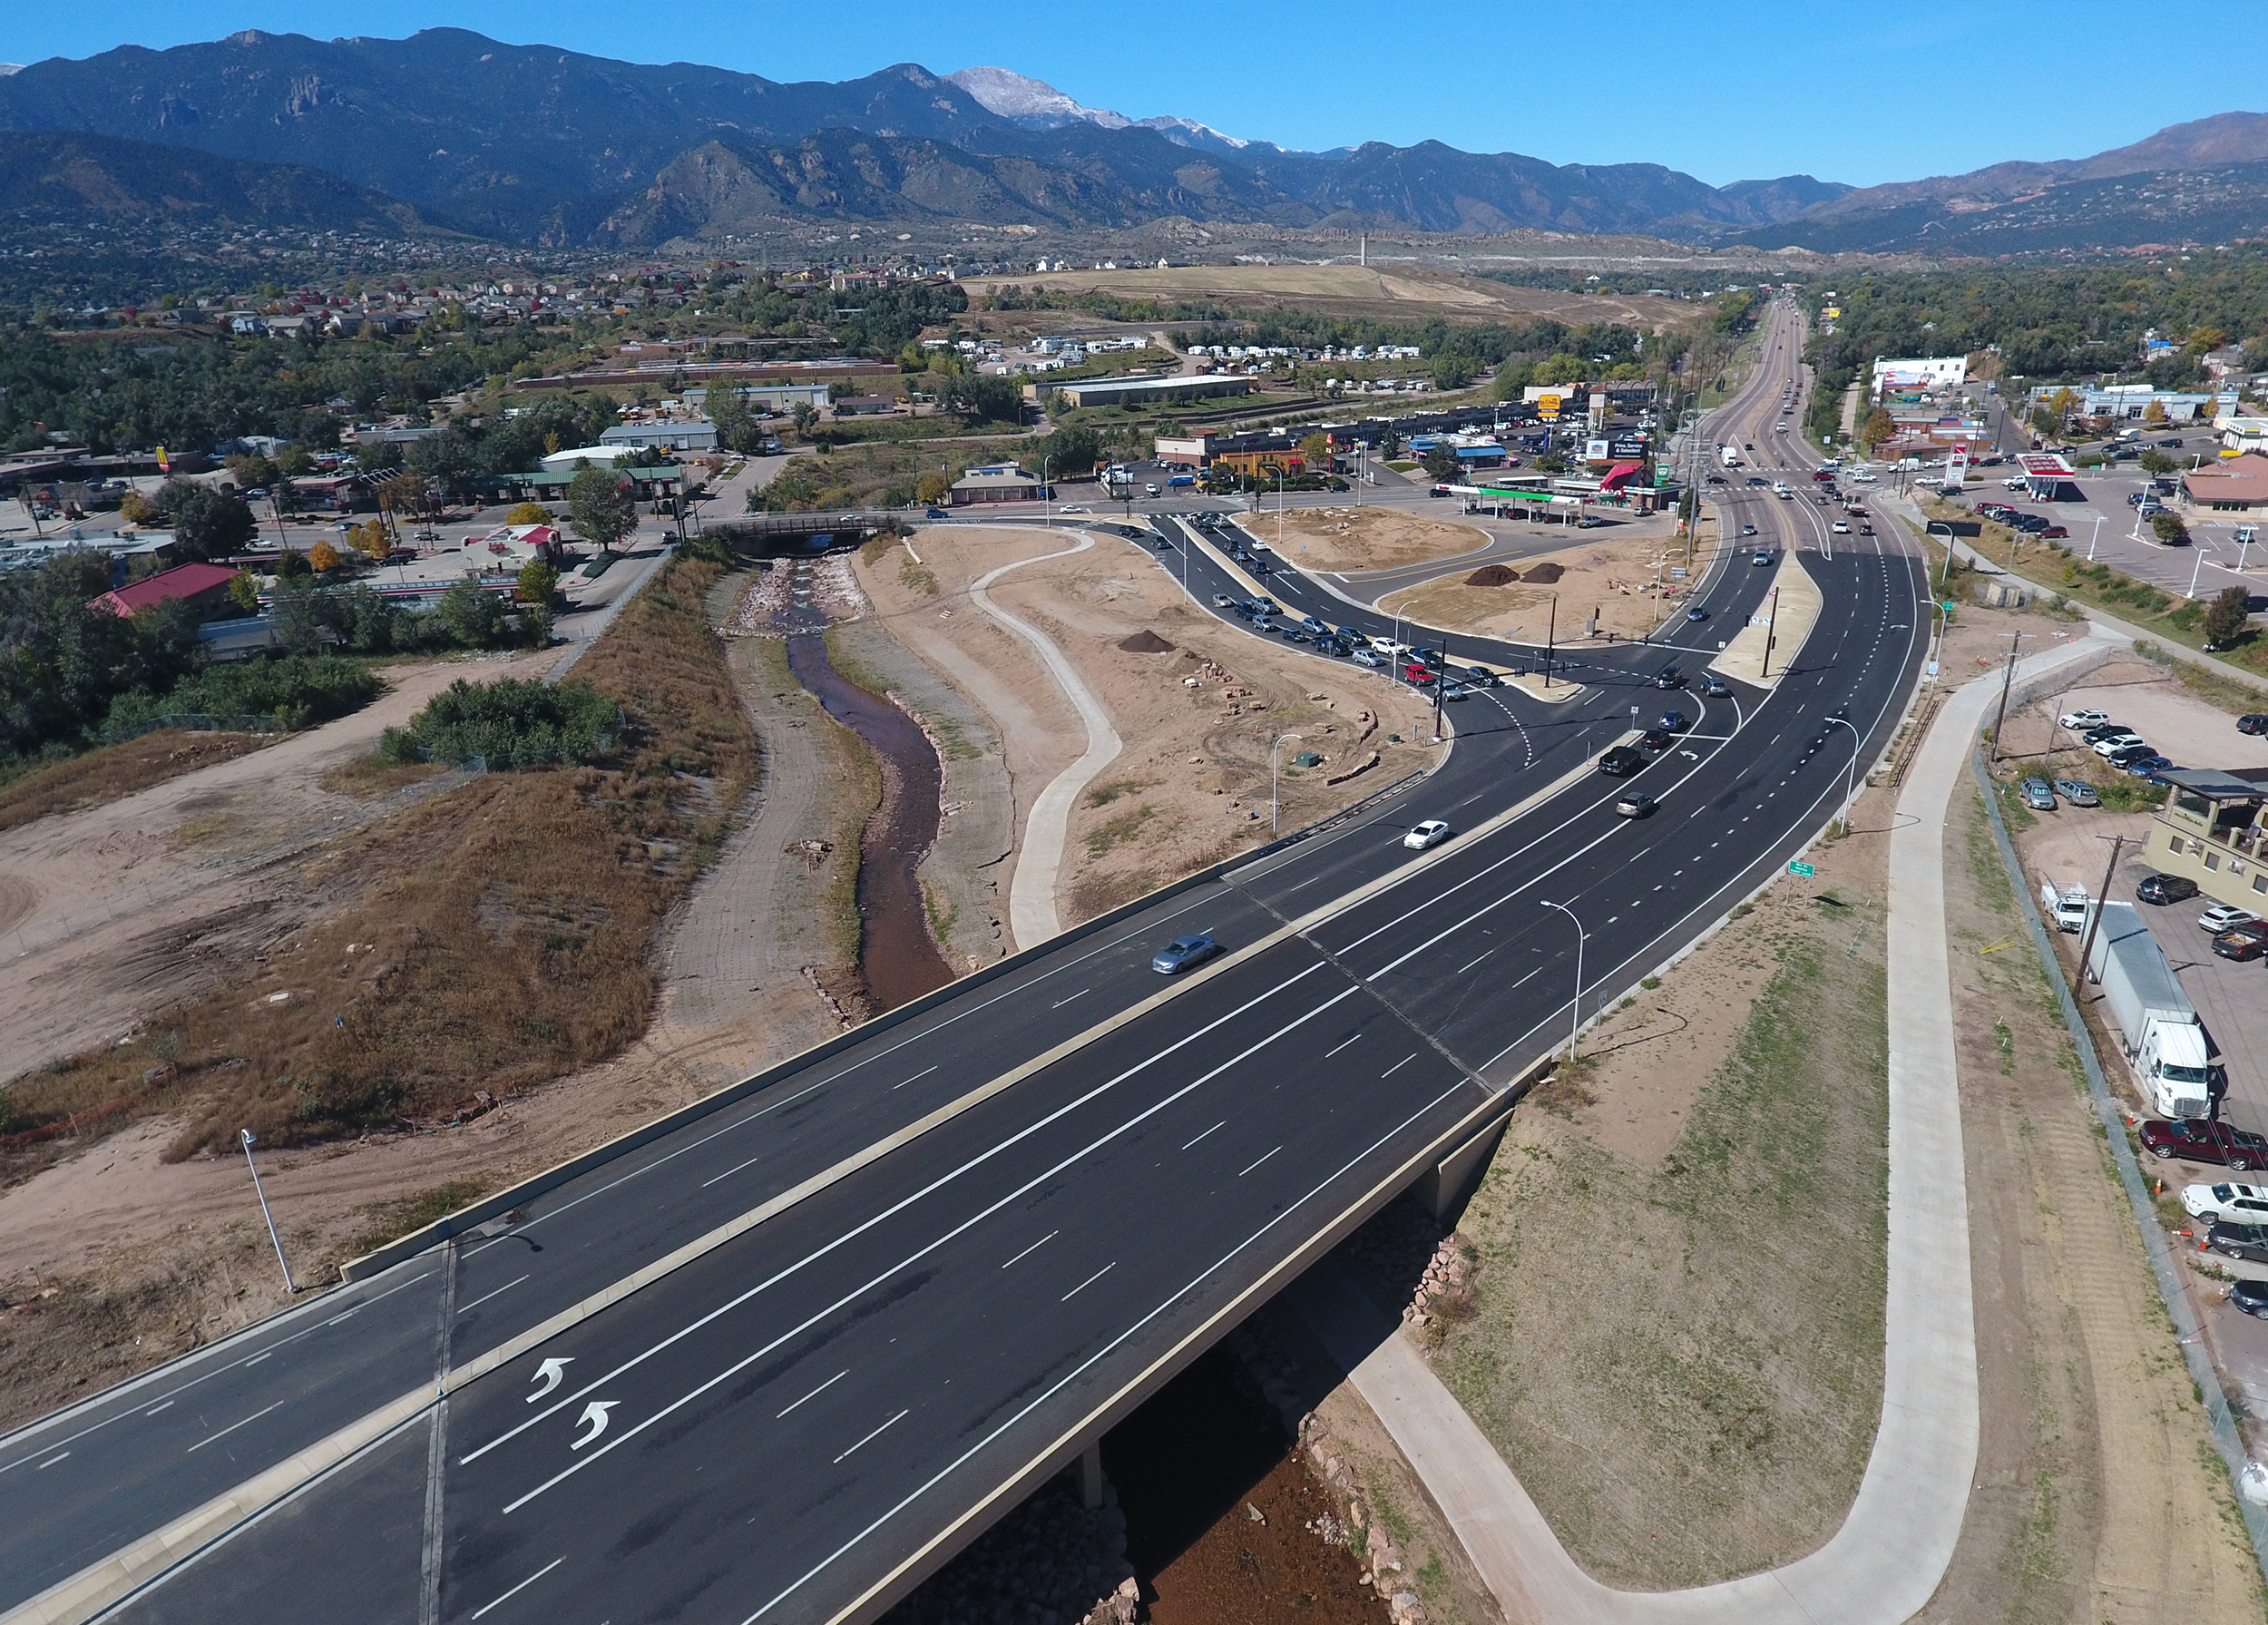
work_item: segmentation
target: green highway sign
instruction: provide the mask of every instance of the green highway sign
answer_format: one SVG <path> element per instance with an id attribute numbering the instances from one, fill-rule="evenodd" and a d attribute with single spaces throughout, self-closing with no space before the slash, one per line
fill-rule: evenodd
<path id="1" fill-rule="evenodd" d="M 1788 865 L 1788 873 L 1798 876 L 1810 877 L 1815 876 L 1815 867 L 1813 864 L 1799 860 L 1791 860 Z"/>

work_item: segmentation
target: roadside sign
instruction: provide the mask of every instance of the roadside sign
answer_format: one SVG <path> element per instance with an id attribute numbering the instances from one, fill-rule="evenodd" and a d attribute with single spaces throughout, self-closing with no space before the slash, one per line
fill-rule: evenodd
<path id="1" fill-rule="evenodd" d="M 1941 606 L 1942 612 L 1949 614 L 1954 612 L 1957 606 L 1953 601 L 1945 601 Z"/>
<path id="2" fill-rule="evenodd" d="M 1791 860 L 1788 865 L 1788 872 L 1792 875 L 1803 877 L 1813 877 L 1815 874 L 1815 867 L 1813 864 L 1798 860 Z"/>

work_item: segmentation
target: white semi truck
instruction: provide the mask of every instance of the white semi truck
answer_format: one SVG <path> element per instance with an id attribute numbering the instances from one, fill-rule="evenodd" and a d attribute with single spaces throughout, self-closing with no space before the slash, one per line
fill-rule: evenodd
<path id="1" fill-rule="evenodd" d="M 1723 466 L 1728 469 L 1738 468 L 1741 465 L 1738 448 L 1728 445 L 1721 447 L 1721 455 Z"/>
<path id="2" fill-rule="evenodd" d="M 2136 1083 L 2154 1111 L 2165 1119 L 2210 1118 L 2213 1105 L 2212 1073 L 2207 1040 L 2197 1013 L 2133 904 L 2105 901 L 2087 961 L 2088 977 L 2100 986 L 2104 1008 L 2116 1032 Z"/>

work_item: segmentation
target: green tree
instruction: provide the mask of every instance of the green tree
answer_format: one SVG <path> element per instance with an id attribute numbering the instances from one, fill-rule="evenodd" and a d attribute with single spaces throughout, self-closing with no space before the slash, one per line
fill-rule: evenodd
<path id="1" fill-rule="evenodd" d="M 1886 408 L 1878 406 L 1869 414 L 1862 429 L 1862 439 L 1871 449 L 1878 447 L 1894 437 L 1896 431 L 1895 420 Z"/>
<path id="2" fill-rule="evenodd" d="M 175 534 L 177 553 L 187 560 L 206 561 L 240 551 L 252 539 L 257 526 L 249 506 L 235 497 L 187 481 L 173 480 L 160 488 L 154 506 Z"/>
<path id="3" fill-rule="evenodd" d="M 2247 628 L 2249 618 L 2249 590 L 2241 584 L 2224 588 L 2210 602 L 2204 617 L 2203 629 L 2206 641 L 2225 649 L 2236 642 Z"/>
<path id="4" fill-rule="evenodd" d="M 585 467 L 576 474 L 567 487 L 566 501 L 578 535 L 609 553 L 636 527 L 635 505 L 621 479 L 612 467 Z"/>
<path id="5" fill-rule="evenodd" d="M 505 609 L 495 593 L 483 590 L 467 581 L 459 581 L 449 588 L 433 612 L 455 642 L 465 648 L 488 648 L 501 641 L 504 628 Z"/>
<path id="6" fill-rule="evenodd" d="M 2140 466 L 2146 472 L 2154 475 L 2161 475 L 2171 472 L 2178 466 L 2176 460 L 2160 450 L 2150 448 L 2140 453 L 2137 460 Z"/>
<path id="7" fill-rule="evenodd" d="M 2180 517 L 2169 512 L 2161 511 L 2152 518 L 2152 530 L 2161 542 L 2170 545 L 2176 544 L 2185 540 L 2187 536 L 2185 525 Z"/>
<path id="8" fill-rule="evenodd" d="M 1300 442 L 1300 448 L 1306 471 L 1311 474 L 1328 475 L 1332 472 L 1333 459 L 1332 437 L 1326 433 L 1319 431 L 1308 436 Z"/>
<path id="9" fill-rule="evenodd" d="M 229 582 L 228 592 L 232 603 L 246 616 L 256 616 L 260 611 L 258 582 L 249 571 L 240 571 Z"/>
<path id="10" fill-rule="evenodd" d="M 519 571 L 514 600 L 523 604 L 548 605 L 556 592 L 560 577 L 556 567 L 541 559 L 532 559 Z"/>
<path id="11" fill-rule="evenodd" d="M 1459 473 L 1460 462 L 1454 447 L 1443 442 L 1429 447 L 1422 456 L 1422 464 L 1426 473 L 1436 480 L 1446 480 Z"/>

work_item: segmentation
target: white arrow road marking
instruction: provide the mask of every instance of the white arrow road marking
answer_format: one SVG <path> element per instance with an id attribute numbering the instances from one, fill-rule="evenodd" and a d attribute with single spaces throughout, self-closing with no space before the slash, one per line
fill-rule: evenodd
<path id="1" fill-rule="evenodd" d="M 606 1430 L 609 1418 L 607 1414 L 621 1402 L 602 1402 L 593 1401 L 587 1405 L 579 1420 L 578 1426 L 586 1426 L 590 1430 L 574 1440 L 572 1448 L 577 1451 L 597 1440 Z"/>
<path id="2" fill-rule="evenodd" d="M 533 1379 L 542 1385 L 527 1397 L 527 1403 L 534 1403 L 550 1394 L 563 1379 L 563 1366 L 572 1361 L 572 1356 L 545 1358 L 540 1366 Z"/>

